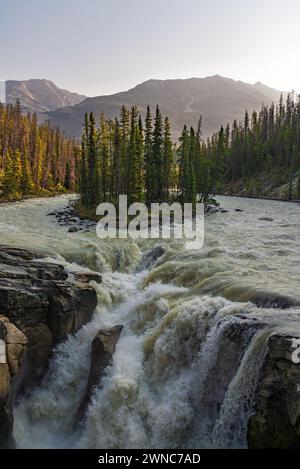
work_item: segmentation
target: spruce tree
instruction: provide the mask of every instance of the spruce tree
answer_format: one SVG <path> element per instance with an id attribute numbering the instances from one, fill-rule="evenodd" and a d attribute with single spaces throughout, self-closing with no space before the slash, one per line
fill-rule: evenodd
<path id="1" fill-rule="evenodd" d="M 128 110 L 124 105 L 121 109 L 120 120 L 121 146 L 120 163 L 120 190 L 122 194 L 126 194 L 128 187 L 128 160 L 127 162 L 128 156 L 129 135 L 130 133 L 129 127 L 130 121 L 130 114 Z"/>
<path id="2" fill-rule="evenodd" d="M 4 177 L 3 184 L 3 196 L 9 198 L 14 199 L 18 199 L 21 195 L 21 178 L 22 174 L 21 159 L 21 155 L 19 150 L 11 151 L 13 150 L 8 150 L 6 154 L 6 164 Z"/>
<path id="3" fill-rule="evenodd" d="M 138 130 L 137 115 L 137 109 L 134 105 L 131 110 L 130 131 L 130 136 L 127 155 L 128 186 L 127 187 L 128 203 L 130 204 L 137 201 L 138 187 L 138 166 L 137 143 Z"/>
<path id="4" fill-rule="evenodd" d="M 70 163 L 68 160 L 66 163 L 65 177 L 64 181 L 64 185 L 65 189 L 70 190 L 71 188 L 71 170 Z"/>
<path id="5" fill-rule="evenodd" d="M 173 146 L 171 138 L 171 133 L 169 117 L 165 117 L 164 124 L 163 150 L 163 190 L 164 194 L 163 197 L 166 202 L 170 199 L 170 191 L 172 182 L 173 168 L 174 161 L 173 160 Z"/>
<path id="6" fill-rule="evenodd" d="M 184 202 L 186 197 L 186 190 L 188 185 L 189 161 L 189 133 L 185 124 L 183 130 L 179 140 L 180 144 L 178 151 L 179 163 L 179 169 L 178 184 L 177 191 L 178 199 L 182 202 Z"/>
<path id="7" fill-rule="evenodd" d="M 21 164 L 21 169 L 20 188 L 22 195 L 28 195 L 34 192 L 34 185 L 31 174 L 31 170 L 28 159 L 27 154 L 26 152 L 23 156 Z"/>
<path id="8" fill-rule="evenodd" d="M 117 201 L 122 189 L 121 176 L 121 135 L 119 122 L 116 117 L 114 126 L 113 149 L 113 162 L 114 184 L 114 199 Z"/>
<path id="9" fill-rule="evenodd" d="M 146 116 L 145 123 L 145 131 L 144 154 L 144 164 L 145 182 L 146 202 L 147 206 L 149 206 L 153 197 L 153 188 L 152 184 L 153 178 L 153 170 L 152 147 L 153 134 L 152 129 L 152 120 L 151 111 L 149 106 L 147 106 Z"/>
<path id="10" fill-rule="evenodd" d="M 300 200 L 300 166 L 298 170 L 297 185 L 297 199 Z"/>
<path id="11" fill-rule="evenodd" d="M 163 140 L 162 117 L 160 111 L 157 105 L 154 123 L 153 138 L 151 160 L 150 170 L 151 176 L 150 178 L 152 187 L 152 195 L 153 201 L 159 202 L 163 200 L 164 196 L 163 173 Z"/>

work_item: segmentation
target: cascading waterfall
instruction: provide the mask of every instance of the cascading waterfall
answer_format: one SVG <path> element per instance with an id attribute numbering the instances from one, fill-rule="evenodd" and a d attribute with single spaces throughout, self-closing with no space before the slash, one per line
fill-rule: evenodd
<path id="1" fill-rule="evenodd" d="M 214 369 L 222 341 L 233 324 L 238 324 L 239 320 L 234 314 L 246 309 L 244 304 L 238 305 L 221 298 L 201 297 L 189 299 L 172 308 L 172 302 L 188 289 L 158 283 L 142 288 L 147 272 L 136 274 L 104 274 L 103 285 L 94 285 L 97 290 L 100 304 L 91 323 L 85 326 L 75 335 L 59 346 L 43 384 L 20 402 L 15 411 L 15 436 L 19 447 L 82 447 L 86 448 L 179 447 L 204 447 L 215 446 L 214 439 L 219 442 L 219 432 L 215 433 L 214 421 L 206 413 L 205 389 L 211 387 L 210 374 Z M 90 343 L 100 328 L 120 324 L 124 324 L 125 328 L 118 343 L 112 364 L 107 370 L 100 389 L 95 392 L 82 428 L 74 433 L 71 425 L 88 377 Z M 247 414 L 236 412 L 234 426 L 244 429 L 243 440 L 244 445 Z M 244 375 L 242 362 L 235 378 L 239 384 L 232 385 L 237 395 Z M 122 297 L 116 305 L 111 297 L 117 285 Z M 237 398 L 243 398 L 243 385 Z M 254 390 L 256 382 L 256 374 L 251 384 Z M 190 434 L 194 435 L 190 440 L 185 437 Z M 256 335 L 252 341 L 256 344 Z"/>
<path id="2" fill-rule="evenodd" d="M 293 330 L 299 326 L 299 310 L 288 308 L 300 303 L 299 293 L 293 280 L 300 279 L 300 243 L 294 243 L 298 236 L 300 207 L 284 206 L 282 213 L 277 212 L 278 221 L 271 226 L 265 222 L 257 222 L 258 217 L 267 215 L 271 202 L 256 202 L 254 213 L 251 201 L 239 200 L 238 204 L 246 213 L 234 214 L 235 200 L 226 199 L 226 208 L 234 207 L 229 214 L 213 217 L 207 222 L 205 247 L 199 252 L 185 251 L 179 240 L 164 241 L 165 253 L 149 271 L 143 270 L 142 253 L 159 244 L 156 240 L 119 241 L 115 240 L 98 240 L 93 232 L 69 235 L 46 216 L 54 207 L 66 205 L 66 198 L 43 201 L 31 201 L 4 207 L 0 216 L 0 242 L 10 236 L 13 244 L 46 250 L 63 263 L 68 271 L 88 268 L 102 272 L 103 284 L 93 284 L 98 296 L 98 306 L 91 322 L 57 347 L 43 382 L 16 404 L 14 433 L 18 448 L 57 448 L 61 447 L 84 448 L 176 448 L 247 447 L 247 422 L 253 411 L 256 391 L 265 357 L 268 338 L 274 331 Z M 117 344 L 112 364 L 106 370 L 100 386 L 94 393 L 81 426 L 74 432 L 73 421 L 88 380 L 91 342 L 100 328 L 113 326 L 120 323 L 125 327 Z M 271 210 L 282 208 L 279 203 L 274 203 Z M 289 237 L 285 236 L 288 223 Z"/>
<path id="3" fill-rule="evenodd" d="M 252 339 L 243 357 L 237 372 L 228 388 L 213 430 L 213 435 L 214 443 L 216 448 L 247 448 L 247 423 L 249 418 L 253 413 L 256 396 L 255 395 L 256 388 L 259 380 L 259 375 L 267 352 L 266 341 L 270 333 L 269 329 L 257 332 Z"/>

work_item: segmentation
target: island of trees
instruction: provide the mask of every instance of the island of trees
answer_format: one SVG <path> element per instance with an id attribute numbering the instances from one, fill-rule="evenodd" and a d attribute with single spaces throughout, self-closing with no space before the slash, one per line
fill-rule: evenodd
<path id="1" fill-rule="evenodd" d="M 84 130 L 81 145 L 81 161 L 79 179 L 79 188 L 83 206 L 93 207 L 102 202 L 110 202 L 117 203 L 119 194 L 126 194 L 128 198 L 128 203 L 139 202 L 144 202 L 148 205 L 154 202 L 159 202 L 177 200 L 183 202 L 194 202 L 200 189 L 200 182 L 196 177 L 196 158 L 199 152 L 201 139 L 201 125 L 193 136 L 186 129 L 180 140 L 180 145 L 177 149 L 171 138 L 170 122 L 168 117 L 163 117 L 158 106 L 153 117 L 150 108 L 147 108 L 145 123 L 141 118 L 135 106 L 128 110 L 124 105 L 121 110 L 120 117 L 108 121 L 102 113 L 98 128 L 93 113 L 85 116 Z"/>

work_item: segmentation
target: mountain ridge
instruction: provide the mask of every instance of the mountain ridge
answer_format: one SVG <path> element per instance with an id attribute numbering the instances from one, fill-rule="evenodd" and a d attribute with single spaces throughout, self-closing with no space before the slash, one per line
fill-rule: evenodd
<path id="1" fill-rule="evenodd" d="M 246 109 L 250 112 L 254 110 L 259 110 L 262 104 L 268 105 L 279 100 L 281 91 L 271 88 L 259 81 L 252 84 L 226 77 L 217 74 L 202 78 L 195 77 L 175 79 L 170 78 L 161 80 L 152 78 L 136 85 L 128 90 L 106 95 L 101 95 L 94 97 L 88 97 L 59 88 L 52 81 L 44 79 L 35 79 L 19 81 L 15 80 L 6 81 L 7 97 L 7 103 L 13 103 L 19 97 L 24 112 L 37 112 L 40 121 L 49 120 L 52 125 L 60 127 L 70 137 L 80 138 L 85 113 L 93 111 L 97 120 L 102 112 L 110 119 L 118 116 L 122 105 L 129 107 L 136 105 L 144 118 L 146 106 L 150 105 L 154 113 L 157 104 L 159 105 L 163 115 L 167 115 L 171 121 L 173 137 L 178 138 L 184 124 L 195 127 L 201 114 L 203 117 L 203 136 L 207 137 L 223 125 L 236 119 L 241 120 Z"/>
<path id="2" fill-rule="evenodd" d="M 31 79 L 27 80 L 6 80 L 6 102 L 13 105 L 18 98 L 24 112 L 36 112 L 42 120 L 46 115 L 47 112 L 70 105 L 76 105 L 87 97 L 86 96 L 60 88 L 51 81 L 46 79 Z"/>
<path id="3" fill-rule="evenodd" d="M 68 136 L 80 137 L 85 112 L 94 112 L 96 119 L 98 119 L 102 111 L 109 119 L 118 116 L 122 105 L 129 106 L 136 105 L 144 118 L 146 107 L 148 103 L 154 112 L 156 104 L 160 106 L 162 113 L 170 118 L 173 131 L 173 136 L 178 137 L 184 124 L 196 126 L 201 114 L 203 118 L 203 133 L 206 137 L 228 122 L 242 119 L 246 108 L 250 113 L 254 110 L 259 110 L 262 104 L 270 104 L 279 100 L 281 92 L 259 82 L 251 84 L 218 75 L 214 75 L 209 77 L 201 78 L 194 77 L 185 79 L 167 79 L 163 80 L 151 79 L 145 81 L 128 90 L 108 95 L 89 97 L 74 106 L 69 106 L 47 113 L 50 122 L 61 127 Z"/>

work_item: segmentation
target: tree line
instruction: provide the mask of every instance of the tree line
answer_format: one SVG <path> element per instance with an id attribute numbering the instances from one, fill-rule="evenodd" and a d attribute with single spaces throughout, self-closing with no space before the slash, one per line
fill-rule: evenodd
<path id="1" fill-rule="evenodd" d="M 99 125 L 96 125 L 94 114 L 85 114 L 84 130 L 82 135 L 81 150 L 81 164 L 79 178 L 79 189 L 81 196 L 81 200 L 84 206 L 93 207 L 101 202 L 117 202 L 119 194 L 127 194 L 129 204 L 136 202 L 143 202 L 149 205 L 154 202 L 175 201 L 195 203 L 199 185 L 203 183 L 205 164 L 201 160 L 201 119 L 196 133 L 185 128 L 178 145 L 172 141 L 169 117 L 163 117 L 158 105 L 153 116 L 149 106 L 147 107 L 145 122 L 134 105 L 130 110 L 123 106 L 119 118 L 107 119 L 101 114 Z"/>
<path id="2" fill-rule="evenodd" d="M 14 200 L 26 196 L 42 194 L 49 191 L 54 192 L 65 190 L 74 190 L 76 185 L 76 166 L 79 156 L 78 147 L 75 142 L 67 138 L 57 129 L 51 128 L 48 123 L 38 125 L 36 114 L 23 115 L 18 99 L 14 105 L 0 104 L 0 193 L 2 198 Z"/>
<path id="3" fill-rule="evenodd" d="M 272 176 L 269 180 L 278 185 L 286 184 L 286 192 L 284 196 L 289 199 L 300 198 L 300 97 L 295 97 L 293 93 L 289 93 L 284 101 L 282 94 L 278 105 L 263 106 L 259 112 L 254 111 L 250 116 L 246 110 L 244 118 L 241 122 L 234 121 L 232 126 L 223 127 L 204 143 L 202 150 L 209 166 L 208 183 L 212 192 L 222 192 L 229 187 L 229 192 L 234 193 L 234 183 L 241 180 L 249 194 L 259 196 L 263 188 L 260 176 L 266 174 Z"/>
<path id="4" fill-rule="evenodd" d="M 196 129 L 184 127 L 178 141 L 172 141 L 170 119 L 162 115 L 158 105 L 153 115 L 149 105 L 146 111 L 146 119 L 142 119 L 135 105 L 130 109 L 122 106 L 119 118 L 107 119 L 102 113 L 97 124 L 93 113 L 85 114 L 81 145 L 67 138 L 57 129 L 53 129 L 47 122 L 39 125 L 35 114 L 23 115 L 18 101 L 13 105 L 0 104 L 0 193 L 3 198 L 13 199 L 45 191 L 76 190 L 81 194 L 81 204 L 85 207 L 93 208 L 101 202 L 117 203 L 119 194 L 128 194 L 128 203 L 145 202 L 148 206 L 153 202 L 194 202 L 198 200 L 207 201 L 215 193 L 234 192 L 236 182 L 240 181 L 258 196 L 261 190 L 261 174 L 276 174 L 277 182 L 287 186 L 286 198 L 300 198 L 300 98 L 289 93 L 285 100 L 281 97 L 277 105 L 263 106 L 259 112 L 254 111 L 251 115 L 246 111 L 242 121 L 223 126 L 208 139 L 202 137 L 202 116 Z"/>
<path id="5" fill-rule="evenodd" d="M 117 202 L 119 194 L 128 194 L 128 203 L 137 202 L 144 202 L 148 205 L 154 202 L 190 202 L 210 200 L 212 195 L 228 191 L 234 193 L 234 183 L 239 180 L 254 195 L 260 195 L 261 188 L 260 174 L 276 175 L 275 184 L 286 184 L 287 188 L 286 198 L 300 198 L 300 99 L 288 94 L 285 101 L 281 95 L 279 103 L 268 106 L 263 105 L 259 112 L 255 111 L 250 115 L 247 110 L 243 120 L 239 122 L 235 120 L 232 125 L 221 126 L 220 130 L 207 139 L 202 137 L 202 117 L 200 117 L 197 129 L 184 127 L 177 143 L 172 141 L 169 117 L 163 117 L 158 106 L 153 117 L 148 105 L 144 122 L 135 106 L 129 110 L 123 105 L 119 118 L 108 119 L 102 114 L 97 126 L 93 114 L 86 114 L 81 145 L 81 161 L 78 185 L 83 205 L 93 207 L 103 201 Z"/>

